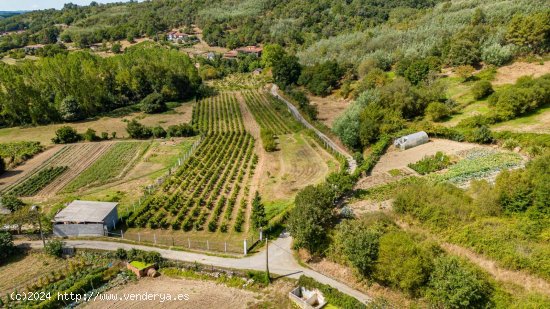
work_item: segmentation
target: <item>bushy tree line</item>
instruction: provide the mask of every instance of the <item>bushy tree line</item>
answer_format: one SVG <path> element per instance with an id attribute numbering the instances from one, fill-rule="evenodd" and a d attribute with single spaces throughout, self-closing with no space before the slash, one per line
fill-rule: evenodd
<path id="1" fill-rule="evenodd" d="M 175 137 L 186 137 L 193 136 L 197 135 L 197 131 L 190 124 L 184 123 L 177 125 L 173 125 L 169 126 L 166 130 L 160 126 L 152 127 L 148 127 L 138 122 L 138 121 L 134 119 L 128 122 L 126 130 L 131 138 L 140 139 L 147 139 L 152 137 L 156 138 Z"/>
<path id="2" fill-rule="evenodd" d="M 162 95 L 165 100 L 180 100 L 188 98 L 196 94 L 201 82 L 196 69 L 188 56 L 178 52 L 161 48 L 152 44 L 144 44 L 127 50 L 125 54 L 103 59 L 85 52 L 76 52 L 65 55 L 59 54 L 51 58 L 43 58 L 33 62 L 25 62 L 15 66 L 0 64 L 0 126 L 8 126 L 32 124 L 43 124 L 62 121 L 75 121 L 136 103 L 155 92 Z"/>

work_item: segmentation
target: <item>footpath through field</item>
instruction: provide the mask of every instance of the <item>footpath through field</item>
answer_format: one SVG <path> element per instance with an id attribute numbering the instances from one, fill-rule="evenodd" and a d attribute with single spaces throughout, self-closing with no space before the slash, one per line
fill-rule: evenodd
<path id="1" fill-rule="evenodd" d="M 297 108 L 278 93 L 278 86 L 273 83 L 271 90 L 271 94 L 278 99 L 282 100 L 287 106 L 295 118 L 301 123 L 309 129 L 313 130 L 317 136 L 323 140 L 326 144 L 330 148 L 339 153 L 345 157 L 348 163 L 350 173 L 353 173 L 357 167 L 357 163 L 353 157 L 340 147 L 333 141 L 328 137 L 312 125 L 301 115 Z"/>
<path id="2" fill-rule="evenodd" d="M 265 270 L 266 262 L 265 251 L 255 255 L 242 258 L 227 258 L 182 251 L 177 251 L 123 243 L 119 243 L 103 241 L 83 240 L 66 240 L 65 243 L 76 248 L 92 249 L 114 251 L 120 248 L 128 250 L 133 248 L 146 251 L 157 251 L 165 258 L 175 260 L 189 262 L 196 262 L 201 264 L 227 268 L 257 270 L 261 271 Z M 292 241 L 291 237 L 286 236 L 282 236 L 269 243 L 269 267 L 270 273 L 286 277 L 298 278 L 302 274 L 313 278 L 319 282 L 330 285 L 332 287 L 365 303 L 371 300 L 369 296 L 350 287 L 342 283 L 310 269 L 303 267 L 296 261 L 290 248 Z M 16 241 L 16 244 L 29 244 L 34 248 L 38 248 L 42 247 L 42 241 Z"/>

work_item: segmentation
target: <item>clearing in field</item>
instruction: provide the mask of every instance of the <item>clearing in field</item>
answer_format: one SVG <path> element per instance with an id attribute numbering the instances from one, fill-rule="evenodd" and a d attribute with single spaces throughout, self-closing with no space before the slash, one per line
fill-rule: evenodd
<path id="1" fill-rule="evenodd" d="M 493 82 L 494 85 L 511 84 L 515 83 L 517 79 L 523 76 L 531 76 L 535 78 L 550 73 L 550 60 L 543 63 L 535 62 L 530 63 L 526 62 L 516 62 L 512 64 L 498 68 L 496 76 Z"/>
<path id="2" fill-rule="evenodd" d="M 115 132 L 118 138 L 128 137 L 126 130 L 127 122 L 133 119 L 137 119 L 142 124 L 153 127 L 159 125 L 165 128 L 171 125 L 176 125 L 191 122 L 193 103 L 189 101 L 176 107 L 172 110 L 159 114 L 146 114 L 139 112 L 122 117 L 115 116 L 77 122 L 61 124 L 53 124 L 44 126 L 30 127 L 22 127 L 4 128 L 0 129 L 0 141 L 4 142 L 21 141 L 37 141 L 45 145 L 53 144 L 51 140 L 55 135 L 55 131 L 61 127 L 68 125 L 75 128 L 79 133 L 83 133 L 89 128 L 94 129 L 99 135 L 102 131 L 111 134 Z"/>
<path id="3" fill-rule="evenodd" d="M 312 105 L 316 106 L 319 113 L 319 121 L 329 127 L 332 127 L 334 120 L 340 116 L 351 104 L 351 100 L 342 98 L 335 94 L 325 97 L 320 97 L 311 95 L 307 95 Z"/>
<path id="4" fill-rule="evenodd" d="M 531 133 L 550 134 L 550 107 L 545 107 L 537 110 L 533 112 L 526 116 L 514 119 L 491 126 L 491 129 L 498 131 L 502 131 L 523 132 Z"/>

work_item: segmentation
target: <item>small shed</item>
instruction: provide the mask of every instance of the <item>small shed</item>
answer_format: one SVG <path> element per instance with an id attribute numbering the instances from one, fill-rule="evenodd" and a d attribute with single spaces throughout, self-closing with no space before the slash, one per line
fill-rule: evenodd
<path id="1" fill-rule="evenodd" d="M 118 214 L 117 209 L 118 203 L 107 202 L 87 201 L 75 200 L 55 216 L 53 220 L 53 231 L 56 236 L 66 237 L 67 236 L 103 236 L 110 230 L 114 229 L 118 220 Z"/>
<path id="2" fill-rule="evenodd" d="M 304 309 L 319 309 L 324 307 L 327 303 L 322 293 L 318 289 L 310 290 L 299 286 L 294 289 L 289 293 L 289 297 L 294 303 L 298 307 Z"/>
<path id="3" fill-rule="evenodd" d="M 429 138 L 426 132 L 422 131 L 415 133 L 397 138 L 394 142 L 394 146 L 399 148 L 402 150 L 404 150 L 418 146 L 429 142 Z"/>

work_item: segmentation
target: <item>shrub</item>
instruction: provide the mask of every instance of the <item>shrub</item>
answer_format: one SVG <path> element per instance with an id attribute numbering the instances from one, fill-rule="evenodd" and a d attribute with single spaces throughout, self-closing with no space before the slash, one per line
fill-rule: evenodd
<path id="1" fill-rule="evenodd" d="M 429 257 L 429 253 L 417 244 L 410 236 L 403 232 L 390 232 L 380 238 L 380 243 L 378 261 L 376 265 L 375 274 L 376 278 L 382 282 L 391 286 L 407 292 L 412 295 L 418 295 L 420 290 L 427 282 L 433 266 Z"/>
<path id="2" fill-rule="evenodd" d="M 122 248 L 118 248 L 115 253 L 115 255 L 118 259 L 122 260 L 126 260 L 127 258 L 127 254 L 126 250 L 125 250 Z"/>
<path id="3" fill-rule="evenodd" d="M 0 155 L 0 175 L 5 172 L 6 168 L 6 164 L 3 158 Z"/>
<path id="4" fill-rule="evenodd" d="M 168 137 L 184 137 L 195 136 L 197 133 L 194 128 L 190 125 L 186 123 L 182 123 L 184 124 L 177 125 L 173 125 L 168 127 L 167 132 Z"/>
<path id="5" fill-rule="evenodd" d="M 492 290 L 491 286 L 479 272 L 470 267 L 466 266 L 455 257 L 443 257 L 435 261 L 434 269 L 430 277 L 427 293 L 428 298 L 435 306 L 446 308 L 486 308 L 490 301 Z"/>
<path id="6" fill-rule="evenodd" d="M 14 212 L 22 208 L 25 204 L 22 200 L 13 195 L 5 195 L 0 198 L 0 199 L 2 206 L 3 206 L 8 209 L 12 212 Z"/>
<path id="7" fill-rule="evenodd" d="M 56 137 L 53 138 L 52 141 L 57 144 L 61 144 L 74 143 L 80 141 L 82 138 L 82 136 L 78 134 L 76 130 L 73 128 L 69 126 L 64 126 L 56 130 Z"/>
<path id="8" fill-rule="evenodd" d="M 367 226 L 361 221 L 346 220 L 338 226 L 337 238 L 342 248 L 342 252 L 351 265 L 356 268 L 358 272 L 365 276 L 369 276 L 378 258 L 380 232 L 374 228 Z"/>
<path id="9" fill-rule="evenodd" d="M 270 130 L 265 129 L 261 129 L 261 138 L 264 149 L 268 152 L 272 152 L 277 150 L 277 144 L 275 138 L 275 134 Z"/>
<path id="10" fill-rule="evenodd" d="M 420 174 L 423 175 L 443 169 L 450 165 L 450 158 L 442 152 L 438 151 L 434 156 L 427 156 L 418 162 L 409 164 L 408 167 L 414 170 Z"/>
<path id="11" fill-rule="evenodd" d="M 491 143 L 493 141 L 492 134 L 490 130 L 486 125 L 482 125 L 481 127 L 474 129 L 471 133 L 466 136 L 467 141 L 476 143 L 485 144 Z"/>
<path id="12" fill-rule="evenodd" d="M 99 140 L 99 138 L 96 134 L 96 131 L 90 128 L 88 128 L 86 132 L 82 135 L 85 140 L 90 142 Z"/>
<path id="13" fill-rule="evenodd" d="M 161 126 L 157 126 L 153 128 L 152 129 L 152 133 L 153 137 L 158 138 L 163 138 L 167 136 L 167 132 Z"/>
<path id="14" fill-rule="evenodd" d="M 52 240 L 47 242 L 45 248 L 44 246 L 44 251 L 48 254 L 55 257 L 60 257 L 62 256 L 64 243 L 62 241 L 58 240 Z"/>
<path id="15" fill-rule="evenodd" d="M 470 79 L 475 71 L 475 69 L 470 65 L 463 65 L 456 67 L 454 70 L 457 76 L 461 78 L 464 81 L 466 81 Z"/>
<path id="16" fill-rule="evenodd" d="M 108 140 L 109 138 L 109 134 L 106 132 L 102 132 L 101 135 L 101 139 L 104 140 Z"/>
<path id="17" fill-rule="evenodd" d="M 490 82 L 486 80 L 482 80 L 475 83 L 471 90 L 475 100 L 479 100 L 485 98 L 494 92 L 491 82 Z"/>
<path id="18" fill-rule="evenodd" d="M 511 45 L 502 46 L 497 43 L 491 45 L 483 47 L 481 56 L 483 61 L 488 64 L 496 65 L 497 66 L 501 66 L 508 63 L 513 59 L 514 53 L 513 49 Z"/>
<path id="19" fill-rule="evenodd" d="M 154 92 L 145 97 L 141 102 L 141 110 L 145 113 L 151 114 L 163 112 L 167 110 L 167 107 L 164 100 L 164 97 L 160 94 L 156 92 Z"/>
<path id="20" fill-rule="evenodd" d="M 126 129 L 128 133 L 131 138 L 141 139 L 145 139 L 149 138 L 153 135 L 152 130 L 148 127 L 145 126 L 138 122 L 134 119 L 127 124 L 127 128 Z"/>
<path id="21" fill-rule="evenodd" d="M 432 120 L 437 122 L 442 120 L 450 116 L 451 115 L 451 111 L 449 107 L 445 104 L 440 102 L 432 102 L 427 106 L 426 111 L 426 115 Z"/>
<path id="22" fill-rule="evenodd" d="M 4 231 L 0 231 L 0 263 L 4 262 L 16 249 L 15 245 L 14 247 L 13 239 L 12 235 L 8 232 Z"/>

